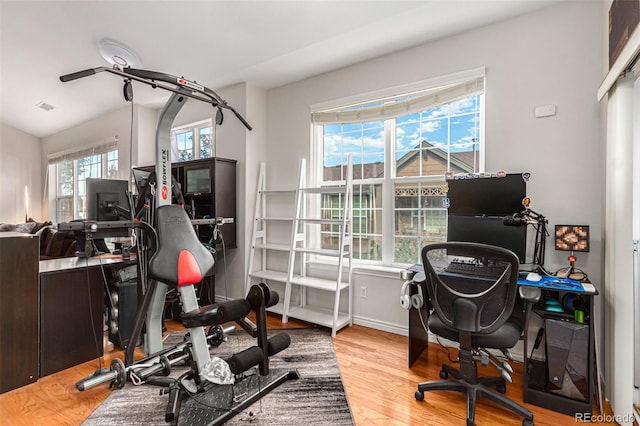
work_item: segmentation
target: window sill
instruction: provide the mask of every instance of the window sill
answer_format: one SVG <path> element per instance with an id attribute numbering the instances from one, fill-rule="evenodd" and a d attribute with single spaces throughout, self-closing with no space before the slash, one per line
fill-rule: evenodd
<path id="1" fill-rule="evenodd" d="M 401 272 L 407 268 L 375 265 L 354 264 L 352 269 L 354 274 L 363 275 L 402 280 L 401 276 Z M 320 270 L 334 271 L 338 263 L 336 260 L 324 259 L 316 259 L 308 262 L 308 264 Z"/>

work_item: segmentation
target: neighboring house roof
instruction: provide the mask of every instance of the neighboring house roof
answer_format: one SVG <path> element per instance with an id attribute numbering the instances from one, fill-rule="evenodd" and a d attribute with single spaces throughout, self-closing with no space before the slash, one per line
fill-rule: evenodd
<path id="1" fill-rule="evenodd" d="M 439 164 L 444 173 L 447 169 L 447 154 L 448 153 L 423 139 L 415 148 L 397 160 L 397 170 L 401 176 L 401 171 L 413 166 L 421 157 L 421 153 L 425 151 L 433 155 L 428 156 L 427 161 L 431 161 Z M 471 151 L 451 152 L 451 170 L 455 173 L 468 173 L 474 171 L 474 163 L 478 164 L 478 152 Z M 384 171 L 384 163 L 380 162 L 371 162 L 373 163 L 358 164 L 354 165 L 353 176 L 354 179 L 363 179 L 381 177 Z M 341 170 L 346 166 L 338 165 L 324 168 L 324 179 L 328 181 L 341 180 L 342 176 Z"/>

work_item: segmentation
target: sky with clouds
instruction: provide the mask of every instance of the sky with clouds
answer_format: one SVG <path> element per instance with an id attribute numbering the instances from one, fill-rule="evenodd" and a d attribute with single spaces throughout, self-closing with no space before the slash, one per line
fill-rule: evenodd
<path id="1" fill-rule="evenodd" d="M 478 141 L 480 133 L 480 94 L 473 97 L 454 102 L 419 113 L 412 114 L 397 118 L 396 123 L 396 158 L 400 158 L 419 145 L 424 140 L 441 149 L 456 152 L 471 151 L 473 147 L 473 140 Z M 342 162 L 346 164 L 346 156 L 351 152 L 354 164 L 384 161 L 384 122 L 381 120 L 364 123 L 324 125 L 324 150 L 325 166 L 334 166 Z"/>

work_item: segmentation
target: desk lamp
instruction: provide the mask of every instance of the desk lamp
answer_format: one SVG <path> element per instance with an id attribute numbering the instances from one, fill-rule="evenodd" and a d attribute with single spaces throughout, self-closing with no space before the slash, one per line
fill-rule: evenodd
<path id="1" fill-rule="evenodd" d="M 559 251 L 570 251 L 571 253 L 568 258 L 570 264 L 569 268 L 556 272 L 558 276 L 564 276 L 572 279 L 581 280 L 586 278 L 586 274 L 579 269 L 575 268 L 576 258 L 573 251 L 584 252 L 589 252 L 589 226 L 585 225 L 555 225 L 555 249 Z"/>

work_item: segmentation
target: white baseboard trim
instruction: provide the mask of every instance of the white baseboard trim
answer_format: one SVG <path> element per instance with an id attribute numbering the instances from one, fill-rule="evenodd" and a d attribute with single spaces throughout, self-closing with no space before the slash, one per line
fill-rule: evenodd
<path id="1" fill-rule="evenodd" d="M 408 327 L 395 324 L 381 321 L 365 317 L 353 316 L 353 324 L 354 324 L 374 329 L 404 336 L 408 336 Z"/>

